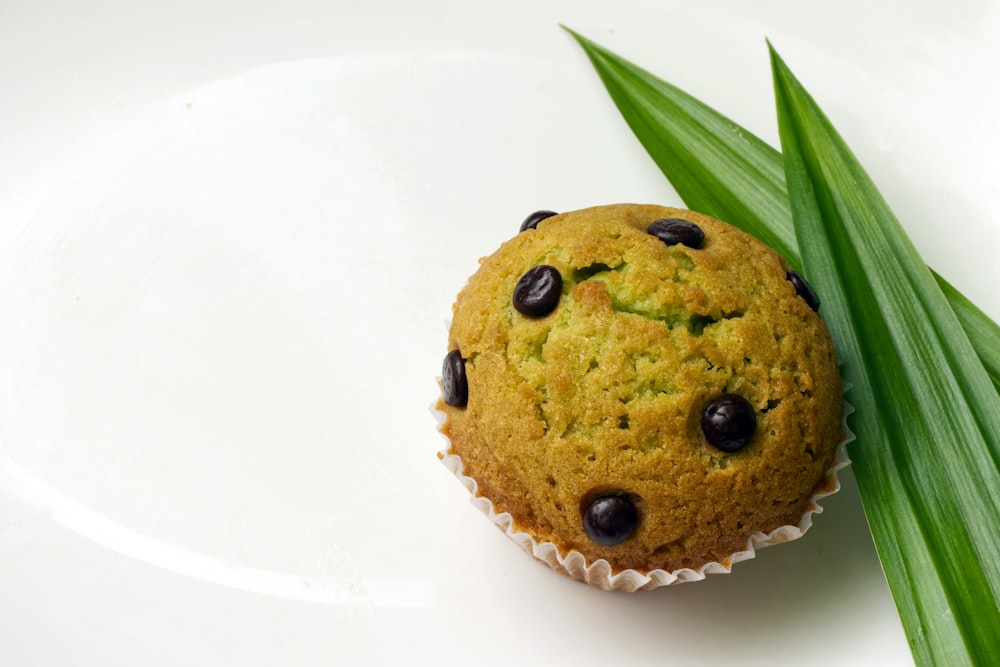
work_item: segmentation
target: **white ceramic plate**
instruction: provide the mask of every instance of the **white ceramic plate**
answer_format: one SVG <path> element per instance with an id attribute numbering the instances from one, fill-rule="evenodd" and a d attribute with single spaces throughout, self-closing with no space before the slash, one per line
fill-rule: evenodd
<path id="1" fill-rule="evenodd" d="M 1000 56 L 1000 9 L 995 3 L 829 2 L 486 2 L 246 3 L 184 0 L 156 6 L 103 0 L 90 3 L 14 3 L 0 13 L 0 417 L 0 665 L 706 664 L 907 665 L 909 652 L 876 558 L 850 471 L 807 537 L 698 583 L 636 595 L 602 593 L 559 577 L 523 554 L 471 506 L 465 491 L 434 457 L 442 442 L 431 414 L 452 300 L 468 275 L 533 210 L 625 201 L 680 203 L 622 123 L 582 53 L 557 24 L 563 22 L 692 92 L 773 142 L 775 135 L 765 36 L 833 116 L 894 207 L 928 261 L 994 317 L 1000 316 L 1000 178 L 1000 116 L 993 79 Z"/>

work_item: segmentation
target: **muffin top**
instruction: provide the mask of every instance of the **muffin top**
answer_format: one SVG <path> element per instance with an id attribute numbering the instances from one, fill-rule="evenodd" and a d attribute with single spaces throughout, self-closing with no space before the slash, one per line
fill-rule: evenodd
<path id="1" fill-rule="evenodd" d="M 454 304 L 439 408 L 447 414 L 442 430 L 481 494 L 512 517 L 514 528 L 565 552 L 578 551 L 589 561 L 606 558 L 613 571 L 694 568 L 743 550 L 752 534 L 799 522 L 813 494 L 824 490 L 842 432 L 843 393 L 833 346 L 811 288 L 773 250 L 736 228 L 695 212 L 649 205 L 609 205 L 581 210 L 537 220 L 483 261 Z"/>

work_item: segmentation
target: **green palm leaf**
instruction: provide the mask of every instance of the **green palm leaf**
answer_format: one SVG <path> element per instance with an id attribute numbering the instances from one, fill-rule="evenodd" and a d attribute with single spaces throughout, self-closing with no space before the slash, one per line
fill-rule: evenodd
<path id="1" fill-rule="evenodd" d="M 727 221 L 747 231 L 771 246 L 798 268 L 801 264 L 788 199 L 781 154 L 750 132 L 688 94 L 582 36 L 566 28 L 582 47 L 629 126 L 688 207 Z M 1000 327 L 943 279 L 935 276 L 986 368 L 996 389 L 1000 391 Z"/>
<path id="2" fill-rule="evenodd" d="M 923 664 L 1000 664 L 1000 530 L 997 526 L 1000 513 L 1000 328 L 952 286 L 926 268 L 879 193 L 825 117 L 775 54 L 772 61 L 785 156 L 698 100 L 570 30 L 585 51 L 630 127 L 688 206 L 736 224 L 771 245 L 809 275 L 824 299 L 824 314 L 834 333 L 857 411 L 851 421 L 859 439 L 853 447 L 854 469 L 876 545 L 916 660 Z"/>
<path id="3" fill-rule="evenodd" d="M 866 497 L 866 513 L 915 656 L 920 663 L 1000 665 L 1000 529 L 1000 399 L 947 299 L 870 178 L 817 105 L 772 49 L 772 65 L 787 183 L 804 266 L 813 282 L 823 288 L 824 316 L 836 340 L 852 402 L 858 406 L 852 424 L 859 441 L 852 454 L 859 485 L 864 494 L 878 488 L 877 498 Z"/>

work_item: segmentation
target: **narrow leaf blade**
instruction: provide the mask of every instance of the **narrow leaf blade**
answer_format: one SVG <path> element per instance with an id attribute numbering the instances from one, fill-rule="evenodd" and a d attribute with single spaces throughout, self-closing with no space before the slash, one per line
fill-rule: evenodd
<path id="1" fill-rule="evenodd" d="M 787 184 L 804 267 L 814 284 L 823 287 L 824 315 L 835 337 L 856 410 L 852 424 L 858 439 L 852 453 L 869 523 L 916 660 L 925 664 L 1000 664 L 1000 561 L 995 557 L 1000 550 L 1000 398 L 951 306 L 879 192 L 819 107 L 772 49 L 772 66 Z"/>

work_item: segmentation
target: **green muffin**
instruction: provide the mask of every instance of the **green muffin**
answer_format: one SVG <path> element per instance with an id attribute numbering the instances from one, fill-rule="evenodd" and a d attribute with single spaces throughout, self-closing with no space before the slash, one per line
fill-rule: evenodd
<path id="1" fill-rule="evenodd" d="M 574 553 L 587 565 L 606 560 L 611 576 L 621 572 L 697 570 L 715 562 L 728 569 L 732 555 L 783 526 L 796 526 L 815 508 L 815 497 L 835 490 L 838 445 L 843 442 L 843 391 L 833 346 L 813 290 L 777 253 L 737 228 L 695 212 L 649 205 L 611 205 L 527 220 L 522 231 L 483 261 L 454 304 L 438 409 L 446 415 L 441 429 L 450 442 L 445 456 L 460 459 L 462 474 L 475 482 L 475 493 L 501 515 L 509 514 L 508 532 L 528 535 L 537 544 L 553 544 L 561 561 Z"/>

